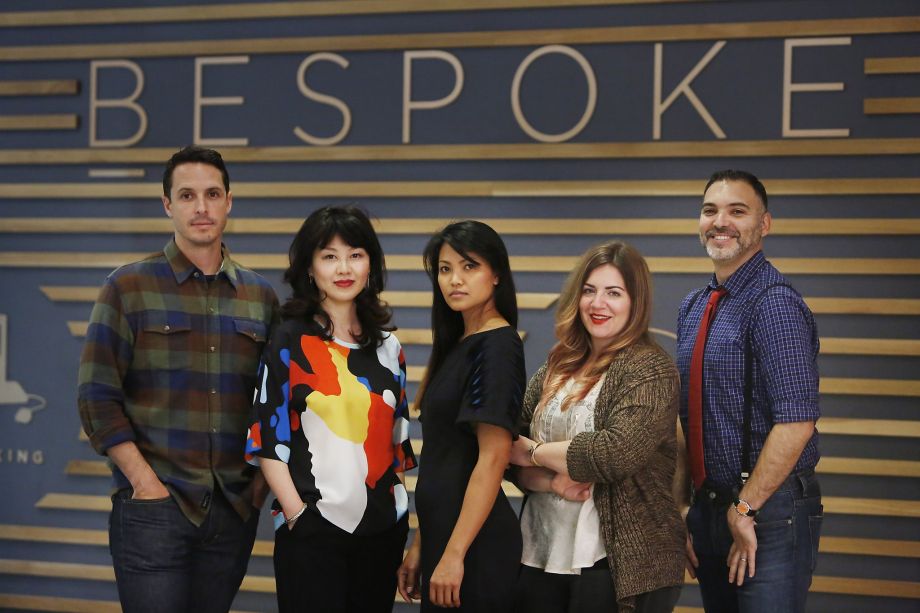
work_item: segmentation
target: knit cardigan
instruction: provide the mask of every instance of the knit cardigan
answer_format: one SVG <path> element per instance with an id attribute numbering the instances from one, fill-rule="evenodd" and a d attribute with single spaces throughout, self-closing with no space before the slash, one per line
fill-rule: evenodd
<path id="1" fill-rule="evenodd" d="M 634 610 L 636 595 L 665 587 L 683 585 L 686 531 L 671 492 L 676 460 L 676 426 L 679 386 L 679 375 L 670 357 L 656 345 L 640 343 L 621 350 L 609 366 L 594 408 L 595 431 L 578 433 L 571 441 L 567 454 L 567 467 L 572 480 L 595 483 L 593 495 L 599 517 L 604 543 L 621 613 Z M 545 363 L 530 380 L 523 400 L 522 431 L 529 436 L 529 425 L 541 396 L 546 369 Z"/>

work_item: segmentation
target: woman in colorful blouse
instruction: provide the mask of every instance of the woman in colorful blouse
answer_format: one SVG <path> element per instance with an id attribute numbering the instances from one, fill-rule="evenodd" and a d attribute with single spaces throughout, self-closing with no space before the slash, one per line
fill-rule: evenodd
<path id="1" fill-rule="evenodd" d="M 683 578 L 685 531 L 672 494 L 676 453 L 675 431 L 679 384 L 677 371 L 670 357 L 650 338 L 651 280 L 646 262 L 636 250 L 621 241 L 613 241 L 589 250 L 571 274 L 560 297 L 555 326 L 557 341 L 548 358 L 529 383 L 523 402 L 524 435 L 514 442 L 511 462 L 519 467 L 517 481 L 530 492 L 522 513 L 523 555 L 516 610 L 538 613 L 670 612 L 678 599 Z"/>
<path id="2" fill-rule="evenodd" d="M 416 465 L 408 438 L 405 359 L 390 323 L 391 311 L 379 298 L 386 276 L 380 243 L 367 216 L 355 207 L 325 207 L 309 215 L 292 242 L 284 279 L 292 288 L 292 297 L 281 307 L 282 318 L 265 349 L 246 452 L 257 460 L 277 500 L 272 505 L 275 528 L 274 564 L 280 612 L 345 611 L 352 613 L 372 613 L 392 610 L 396 579 L 408 531 L 408 497 L 399 473 Z"/>

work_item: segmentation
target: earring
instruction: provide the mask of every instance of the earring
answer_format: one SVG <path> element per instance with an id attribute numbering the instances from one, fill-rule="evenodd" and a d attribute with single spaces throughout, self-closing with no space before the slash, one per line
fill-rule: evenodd
<path id="1" fill-rule="evenodd" d="M 316 285 L 315 282 L 315 280 L 312 274 L 308 273 L 308 279 L 310 284 L 314 286 Z"/>

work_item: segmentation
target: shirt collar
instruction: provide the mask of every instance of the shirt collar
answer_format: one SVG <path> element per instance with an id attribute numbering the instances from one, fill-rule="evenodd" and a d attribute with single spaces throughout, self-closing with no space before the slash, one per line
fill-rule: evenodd
<path id="1" fill-rule="evenodd" d="M 180 251 L 173 237 L 165 246 L 163 252 L 174 274 L 177 283 L 182 284 L 196 272 L 202 272 Z M 237 288 L 238 278 L 238 271 L 234 262 L 230 257 L 229 249 L 221 242 L 222 262 L 217 275 L 225 277 L 233 287 Z"/>
<path id="2" fill-rule="evenodd" d="M 754 277 L 759 269 L 766 261 L 763 251 L 759 250 L 746 262 L 731 275 L 722 286 L 727 290 L 728 295 L 737 295 Z M 709 283 L 710 290 L 713 290 L 720 286 L 714 272 Z"/>

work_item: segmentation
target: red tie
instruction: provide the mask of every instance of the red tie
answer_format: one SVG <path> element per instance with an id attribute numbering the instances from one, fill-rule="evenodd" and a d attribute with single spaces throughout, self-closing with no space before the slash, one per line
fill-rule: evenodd
<path id="1" fill-rule="evenodd" d="M 701 319 L 691 358 L 688 397 L 688 448 L 692 477 L 695 488 L 700 488 L 705 480 L 706 474 L 704 461 L 703 430 L 702 415 L 703 359 L 709 326 L 714 318 L 718 302 L 726 292 L 725 288 L 719 287 L 711 292 L 707 305 Z"/>

